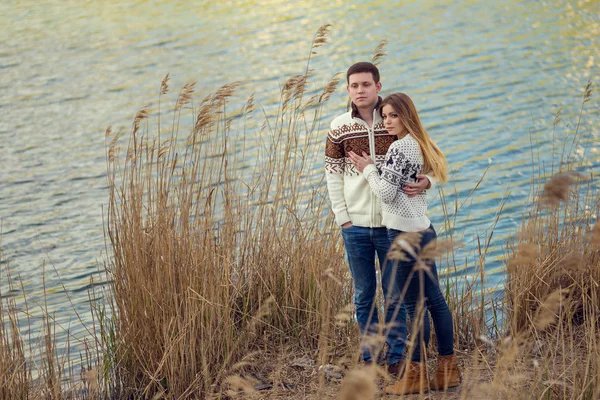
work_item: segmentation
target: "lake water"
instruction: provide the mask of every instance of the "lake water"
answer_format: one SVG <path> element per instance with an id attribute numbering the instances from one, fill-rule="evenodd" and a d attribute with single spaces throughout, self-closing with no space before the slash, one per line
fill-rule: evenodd
<path id="1" fill-rule="evenodd" d="M 185 2 L 181 1 L 40 1 L 0 2 L 0 204 L 2 268 L 9 267 L 14 280 L 22 283 L 34 322 L 33 338 L 37 337 L 44 279 L 48 295 L 48 307 L 62 328 L 56 333 L 63 342 L 68 329 L 73 344 L 87 336 L 85 325 L 91 318 L 87 303 L 91 277 L 100 286 L 106 279 L 101 271 L 105 255 L 102 213 L 108 202 L 104 133 L 108 125 L 128 131 L 136 111 L 146 104 L 155 104 L 163 75 L 170 73 L 173 90 L 195 80 L 198 99 L 228 82 L 242 81 L 230 109 L 239 109 L 251 92 L 266 110 L 276 108 L 281 84 L 289 77 L 304 71 L 313 36 L 320 25 L 332 23 L 331 41 L 313 55 L 314 84 L 321 84 L 356 61 L 370 60 L 379 41 L 386 38 L 388 54 L 380 65 L 384 94 L 402 90 L 413 97 L 426 128 L 446 154 L 453 172 L 444 190 L 462 203 L 488 167 L 484 180 L 457 216 L 457 234 L 467 246 L 465 252 L 474 249 L 477 236 L 487 236 L 501 201 L 508 196 L 493 237 L 486 266 L 491 290 L 502 283 L 504 246 L 518 226 L 529 195 L 531 177 L 539 160 L 545 165 L 551 164 L 554 114 L 562 108 L 562 119 L 555 136 L 563 137 L 575 127 L 585 85 L 600 75 L 600 2 L 552 0 L 498 1 L 471 0 L 375 1 L 262 1 Z M 586 160 L 585 172 L 598 171 L 600 123 L 596 93 L 587 104 L 580 129 L 582 136 L 574 157 Z M 342 84 L 322 113 L 324 124 L 345 109 L 347 95 Z M 23 305 L 21 291 L 10 292 L 4 272 L 0 287 L 2 298 L 13 297 Z M 431 198 L 431 218 L 439 226 L 442 214 L 438 199 Z M 472 273 L 472 261 L 460 273 Z M 315 166 L 314 175 L 323 174 L 321 166 Z"/>

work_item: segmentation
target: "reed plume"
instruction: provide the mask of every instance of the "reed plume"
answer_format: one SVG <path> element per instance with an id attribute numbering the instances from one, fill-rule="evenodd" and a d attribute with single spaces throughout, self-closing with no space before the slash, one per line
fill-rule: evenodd
<path id="1" fill-rule="evenodd" d="M 380 61 L 387 55 L 386 47 L 388 42 L 386 41 L 388 40 L 381 40 L 377 46 L 375 50 L 374 55 L 372 58 L 372 63 L 375 65 L 379 65 Z"/>

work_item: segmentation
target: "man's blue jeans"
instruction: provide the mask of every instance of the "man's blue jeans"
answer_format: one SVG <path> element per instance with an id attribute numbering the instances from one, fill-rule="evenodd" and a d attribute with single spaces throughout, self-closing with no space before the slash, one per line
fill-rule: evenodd
<path id="1" fill-rule="evenodd" d="M 355 293 L 354 298 L 356 310 L 356 316 L 361 336 L 361 349 L 363 361 L 371 361 L 373 355 L 379 351 L 376 340 L 369 340 L 369 335 L 379 335 L 378 326 L 379 322 L 375 300 L 377 289 L 377 283 L 375 261 L 375 255 L 379 260 L 379 264 L 382 269 L 381 274 L 382 287 L 385 301 L 385 320 L 386 324 L 383 330 L 388 345 L 387 358 L 388 365 L 404 358 L 406 331 L 406 311 L 400 300 L 400 295 L 392 269 L 387 267 L 386 258 L 390 243 L 386 228 L 372 228 L 353 226 L 342 230 L 342 235 L 354 284 Z"/>
<path id="2" fill-rule="evenodd" d="M 418 326 L 418 332 L 413 351 L 410 361 L 421 362 L 421 344 L 423 340 L 426 349 L 430 338 L 430 323 L 425 311 L 429 310 L 435 329 L 439 355 L 444 356 L 454 354 L 453 341 L 453 321 L 448 305 L 440 289 L 435 260 L 431 259 L 423 260 L 429 269 L 431 275 L 422 269 L 418 270 L 413 269 L 417 260 L 412 256 L 403 250 L 403 260 L 390 260 L 389 263 L 397 266 L 397 279 L 400 293 L 404 295 L 403 302 L 410 316 L 412 325 L 411 332 L 413 331 L 415 318 L 418 310 L 422 310 L 419 314 L 423 316 L 423 324 Z M 428 229 L 420 232 L 420 250 L 428 244 L 438 237 L 434 229 L 431 225 Z M 404 232 L 396 230 L 388 229 L 389 243 L 393 243 L 397 236 Z"/>

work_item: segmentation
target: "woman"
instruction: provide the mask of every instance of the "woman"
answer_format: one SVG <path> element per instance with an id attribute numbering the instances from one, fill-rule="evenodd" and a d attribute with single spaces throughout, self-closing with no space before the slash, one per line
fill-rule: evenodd
<path id="1" fill-rule="evenodd" d="M 386 153 L 386 161 L 379 172 L 372 159 L 365 153 L 360 156 L 350 151 L 350 158 L 368 181 L 372 190 L 382 201 L 383 223 L 388 229 L 388 235 L 392 244 L 392 251 L 401 252 L 395 256 L 394 266 L 397 270 L 396 283 L 405 294 L 404 301 L 410 316 L 417 337 L 411 358 L 401 379 L 384 389 L 389 394 L 406 394 L 423 392 L 428 382 L 424 354 L 429 341 L 429 324 L 426 317 L 420 327 L 414 322 L 424 315 L 424 310 L 428 308 L 434 324 L 439 351 L 437 372 L 428 386 L 434 390 L 442 390 L 459 385 L 460 375 L 454 354 L 452 317 L 439 286 L 435 261 L 419 251 L 436 239 L 436 233 L 426 214 L 427 206 L 425 193 L 410 196 L 403 192 L 404 184 L 416 181 L 417 174 L 426 174 L 442 182 L 447 180 L 446 158 L 424 129 L 412 100 L 405 93 L 396 93 L 386 97 L 381 104 L 380 111 L 386 130 L 399 136 Z M 420 347 L 423 340 L 425 348 Z"/>

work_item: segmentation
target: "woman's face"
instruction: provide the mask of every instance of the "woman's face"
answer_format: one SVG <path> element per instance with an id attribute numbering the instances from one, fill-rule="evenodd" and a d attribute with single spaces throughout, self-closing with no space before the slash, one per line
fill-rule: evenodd
<path id="1" fill-rule="evenodd" d="M 382 115 L 384 123 L 384 126 L 388 132 L 388 133 L 396 135 L 399 137 L 403 137 L 406 133 L 406 131 L 398 114 L 391 105 L 387 104 L 382 107 Z"/>

